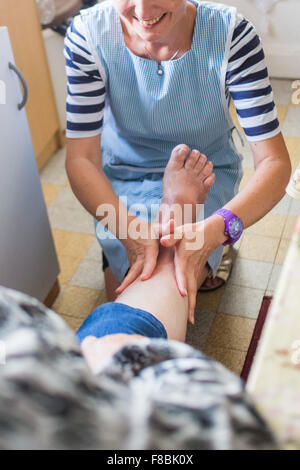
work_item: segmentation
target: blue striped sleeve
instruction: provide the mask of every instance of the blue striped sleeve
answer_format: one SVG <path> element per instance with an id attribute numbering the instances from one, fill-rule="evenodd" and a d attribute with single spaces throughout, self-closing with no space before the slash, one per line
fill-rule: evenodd
<path id="1" fill-rule="evenodd" d="M 84 26 L 79 14 L 73 20 L 68 29 L 66 34 L 64 51 L 67 79 L 67 93 L 66 109 L 67 117 L 66 136 L 69 138 L 79 138 L 96 136 L 102 132 L 104 109 L 106 92 L 104 83 L 89 47 L 88 43 L 85 37 Z"/>
<path id="2" fill-rule="evenodd" d="M 265 57 L 260 38 L 255 29 L 252 23 L 245 19 L 242 15 L 238 14 L 236 24 L 232 38 L 226 76 L 226 97 L 229 99 L 230 94 L 236 108 L 239 122 L 244 131 L 248 141 L 257 141 L 267 139 L 276 135 L 280 132 L 280 127 L 277 115 L 277 110 L 273 98 L 273 93 L 269 78 Z"/>

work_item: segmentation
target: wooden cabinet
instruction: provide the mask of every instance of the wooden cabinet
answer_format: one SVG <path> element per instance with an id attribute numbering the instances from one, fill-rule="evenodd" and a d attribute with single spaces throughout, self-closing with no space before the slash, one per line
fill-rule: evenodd
<path id="1" fill-rule="evenodd" d="M 0 0 L 0 26 L 7 26 L 16 64 L 23 74 L 27 83 L 29 92 L 26 110 L 33 146 L 39 170 L 44 166 L 56 150 L 64 144 L 64 139 L 60 127 L 60 123 L 56 105 L 53 87 L 51 80 L 38 12 L 37 6 L 35 0 Z"/>

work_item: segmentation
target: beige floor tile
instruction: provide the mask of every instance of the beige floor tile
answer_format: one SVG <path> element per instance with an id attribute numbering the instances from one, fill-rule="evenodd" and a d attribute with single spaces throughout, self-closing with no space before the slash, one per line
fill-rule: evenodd
<path id="1" fill-rule="evenodd" d="M 300 161 L 300 138 L 285 137 L 285 141 L 290 157 L 293 171 L 296 169 Z"/>
<path id="2" fill-rule="evenodd" d="M 254 173 L 254 169 L 249 168 L 245 168 L 244 171 L 244 173 L 239 187 L 239 191 L 241 191 L 245 186 L 251 177 Z"/>
<path id="3" fill-rule="evenodd" d="M 267 290 L 270 291 L 275 291 L 281 274 L 282 266 L 283 265 L 278 264 L 274 264 L 270 278 L 267 286 Z"/>
<path id="4" fill-rule="evenodd" d="M 199 310 L 196 309 L 195 314 L 195 325 L 188 324 L 187 330 L 186 343 L 197 349 L 202 351 L 206 342 L 212 323 L 216 315 L 217 314 L 209 311 Z"/>
<path id="5" fill-rule="evenodd" d="M 275 260 L 275 264 L 280 264 L 281 266 L 284 262 L 287 252 L 290 242 L 290 240 L 288 239 L 281 239 L 279 245 Z"/>
<path id="6" fill-rule="evenodd" d="M 86 259 L 101 261 L 102 264 L 102 249 L 97 239 L 96 238 L 88 251 L 86 255 Z"/>
<path id="7" fill-rule="evenodd" d="M 66 147 L 58 150 L 55 155 L 51 158 L 47 164 L 43 169 L 40 174 L 41 182 L 47 184 L 60 185 L 64 186 L 67 180 L 67 176 L 65 168 L 65 161 Z"/>
<path id="8" fill-rule="evenodd" d="M 257 318 L 260 308 L 265 289 L 254 289 L 252 288 L 234 285 L 227 285 L 226 287 L 218 308 L 218 312 L 233 315 L 240 317 L 245 317 L 255 319 Z"/>
<path id="9" fill-rule="evenodd" d="M 56 229 L 52 229 L 52 233 L 54 241 L 57 254 L 60 256 L 64 255 L 64 251 L 66 246 L 68 242 L 68 237 L 70 232 Z"/>
<path id="10" fill-rule="evenodd" d="M 232 349 L 228 349 L 216 347 L 210 347 L 204 350 L 204 351 L 208 356 L 213 358 L 222 364 L 228 369 L 234 373 L 239 376 L 242 370 L 245 360 L 246 356 L 246 352 Z"/>
<path id="11" fill-rule="evenodd" d="M 93 218 L 85 209 L 77 199 L 73 193 L 71 188 L 64 186 L 51 205 L 49 206 L 48 213 L 52 229 L 58 229 L 75 232 L 92 234 L 95 233 Z"/>
<path id="12" fill-rule="evenodd" d="M 250 260 L 243 258 L 238 257 L 235 261 L 233 267 L 231 275 L 228 281 L 227 285 L 235 285 L 253 288 L 264 289 L 266 288 L 273 268 L 273 264 L 254 260 Z"/>
<path id="13" fill-rule="evenodd" d="M 284 229 L 285 224 L 287 219 L 287 215 L 268 213 L 264 217 L 254 224 L 245 230 L 245 234 L 251 234 L 276 237 L 280 238 Z"/>
<path id="14" fill-rule="evenodd" d="M 290 198 L 291 200 L 291 202 L 289 210 L 289 215 L 298 216 L 296 217 L 300 216 L 300 200 L 297 200 Z"/>
<path id="15" fill-rule="evenodd" d="M 61 186 L 49 184 L 42 184 L 42 189 L 46 205 L 48 207 L 58 194 L 62 188 Z"/>
<path id="16" fill-rule="evenodd" d="M 55 207 L 62 207 L 66 208 L 75 209 L 75 210 L 80 209 L 85 210 L 79 201 L 74 194 L 71 188 L 72 187 L 69 187 L 63 186 L 58 197 L 55 202 Z"/>
<path id="17" fill-rule="evenodd" d="M 264 295 L 267 296 L 272 296 L 273 297 L 275 292 L 273 291 L 275 290 L 266 289 L 268 290 L 266 290 Z"/>
<path id="18" fill-rule="evenodd" d="M 196 308 L 198 310 L 203 310 L 213 312 L 217 312 L 220 301 L 221 298 L 225 288 L 225 286 L 222 286 L 222 287 L 214 291 L 210 292 L 202 292 L 198 293 L 197 297 Z"/>
<path id="19" fill-rule="evenodd" d="M 282 132 L 284 136 L 285 137 L 289 137 L 300 138 L 300 107 L 290 104 L 292 105 L 289 105 L 287 114 L 285 119 L 284 124 L 282 127 Z"/>
<path id="20" fill-rule="evenodd" d="M 55 229 L 52 230 L 54 239 L 56 250 L 59 256 L 71 256 L 76 258 L 80 260 L 87 254 L 92 245 L 95 240 L 95 236 L 91 235 L 78 233 Z"/>
<path id="21" fill-rule="evenodd" d="M 278 204 L 271 209 L 270 213 L 274 213 L 279 214 L 286 215 L 290 214 L 292 201 L 291 197 L 286 194 L 279 202 Z M 296 214 L 292 214 L 290 215 L 294 215 Z"/>
<path id="22" fill-rule="evenodd" d="M 286 117 L 288 110 L 288 106 L 281 105 L 277 105 L 277 113 L 279 122 L 281 126 L 282 126 Z"/>
<path id="23" fill-rule="evenodd" d="M 243 239 L 239 248 L 238 257 L 249 259 L 253 259 L 259 261 L 274 263 L 275 258 L 279 244 L 279 238 L 276 238 L 258 235 L 248 234 L 244 234 Z"/>
<path id="24" fill-rule="evenodd" d="M 78 267 L 80 263 L 80 258 L 77 258 L 72 256 L 60 255 L 58 258 L 60 269 L 60 273 L 58 277 L 59 278 L 59 282 L 63 284 L 68 284 L 72 278 Z"/>
<path id="25" fill-rule="evenodd" d="M 53 229 L 57 229 L 81 233 L 91 234 L 95 234 L 95 230 L 92 216 L 84 209 L 73 209 L 65 206 L 60 207 L 56 205 L 56 201 L 59 195 L 54 202 L 49 206 L 48 210 L 48 214 L 52 230 Z"/>
<path id="26" fill-rule="evenodd" d="M 86 288 L 83 287 L 67 286 L 57 299 L 52 308 L 55 312 L 60 314 L 82 319 L 86 318 L 97 306 L 102 304 L 102 303 L 106 302 L 106 295 L 104 291 L 100 291 Z"/>
<path id="27" fill-rule="evenodd" d="M 105 288 L 104 275 L 102 268 L 102 262 L 99 260 L 92 260 L 85 258 L 81 262 L 73 276 L 70 282 L 70 285 L 75 285 L 79 286 L 86 287 L 93 289 L 103 290 Z"/>
<path id="28" fill-rule="evenodd" d="M 282 238 L 291 239 L 291 238 L 293 235 L 294 230 L 297 219 L 297 216 L 293 216 L 289 215 L 287 218 L 285 225 L 284 230 L 282 234 Z"/>
<path id="29" fill-rule="evenodd" d="M 287 106 L 291 102 L 292 90 L 292 80 L 287 79 L 283 79 L 271 78 L 270 80 L 273 91 L 274 96 L 274 100 L 277 106 L 279 105 L 283 105 Z"/>
<path id="30" fill-rule="evenodd" d="M 242 242 L 242 241 L 244 234 L 244 232 L 235 244 L 234 242 L 234 250 L 235 248 L 238 254 L 238 252 L 239 248 Z"/>
<path id="31" fill-rule="evenodd" d="M 83 321 L 83 319 L 82 318 L 78 318 L 66 315 L 60 315 L 70 328 L 75 332 L 79 329 Z"/>
<path id="32" fill-rule="evenodd" d="M 215 318 L 209 333 L 205 347 L 210 348 L 217 347 L 231 349 L 235 349 L 243 351 L 247 351 L 250 343 L 256 320 L 242 317 L 225 314 L 218 314 Z"/>

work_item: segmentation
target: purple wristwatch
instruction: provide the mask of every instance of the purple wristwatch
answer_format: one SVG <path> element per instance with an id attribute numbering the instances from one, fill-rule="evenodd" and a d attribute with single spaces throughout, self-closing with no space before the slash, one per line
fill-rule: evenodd
<path id="1" fill-rule="evenodd" d="M 223 243 L 223 246 L 235 244 L 234 243 L 238 240 L 242 234 L 244 228 L 242 220 L 231 211 L 226 209 L 219 209 L 211 215 L 217 214 L 223 217 L 225 224 L 225 232 L 224 232 L 228 239 Z"/>

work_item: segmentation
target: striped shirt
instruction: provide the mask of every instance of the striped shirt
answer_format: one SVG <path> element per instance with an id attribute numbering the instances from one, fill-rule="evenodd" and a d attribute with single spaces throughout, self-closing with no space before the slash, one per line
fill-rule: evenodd
<path id="1" fill-rule="evenodd" d="M 231 44 L 226 77 L 225 91 L 228 105 L 232 99 L 236 109 L 239 122 L 244 131 L 248 141 L 258 141 L 273 137 L 281 131 L 278 119 L 264 54 L 261 42 L 253 24 L 238 13 Z M 97 65 L 99 58 L 95 58 L 95 53 L 91 49 L 85 37 L 85 30 L 80 15 L 77 15 L 67 30 L 64 53 L 66 60 L 66 70 L 68 81 L 68 93 L 66 106 L 67 116 L 67 122 L 66 137 L 71 138 L 91 137 L 102 133 L 104 110 L 104 105 L 106 92 L 104 83 Z"/>

